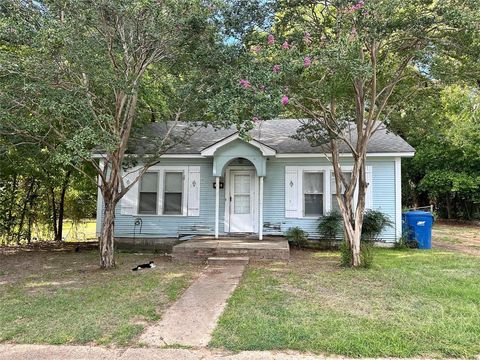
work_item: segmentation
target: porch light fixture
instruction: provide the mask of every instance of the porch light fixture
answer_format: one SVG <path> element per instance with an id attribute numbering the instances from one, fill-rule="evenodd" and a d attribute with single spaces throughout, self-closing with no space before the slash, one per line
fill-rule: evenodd
<path id="1" fill-rule="evenodd" d="M 224 187 L 224 182 L 219 182 L 219 189 L 223 189 Z M 216 189 L 216 184 L 217 183 L 213 182 L 213 189 Z"/>

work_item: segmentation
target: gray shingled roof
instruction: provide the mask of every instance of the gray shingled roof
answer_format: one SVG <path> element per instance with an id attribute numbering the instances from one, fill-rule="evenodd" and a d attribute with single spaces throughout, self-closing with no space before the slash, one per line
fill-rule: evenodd
<path id="1" fill-rule="evenodd" d="M 250 133 L 252 138 L 274 149 L 281 154 L 308 153 L 315 153 L 322 152 L 322 148 L 318 147 L 312 147 L 306 140 L 299 140 L 292 138 L 301 124 L 301 121 L 296 119 L 276 119 L 260 122 Z M 199 154 L 202 150 L 231 135 L 237 132 L 235 128 L 216 130 L 211 126 L 195 128 L 194 134 L 186 142 L 173 147 L 166 153 L 171 154 Z M 398 153 L 411 152 L 416 151 L 407 142 L 382 126 L 372 137 L 368 147 L 368 153 Z M 146 130 L 150 136 L 157 134 L 159 138 L 163 138 L 167 130 L 167 125 L 159 123 L 151 123 Z M 174 135 L 183 136 L 184 133 L 188 126 L 185 122 L 175 126 Z M 137 153 L 146 153 L 147 144 L 141 144 L 141 146 L 136 146 L 132 152 Z M 343 145 L 340 149 L 341 152 L 348 152 L 347 146 Z M 355 137 L 355 131 L 351 135 Z"/>

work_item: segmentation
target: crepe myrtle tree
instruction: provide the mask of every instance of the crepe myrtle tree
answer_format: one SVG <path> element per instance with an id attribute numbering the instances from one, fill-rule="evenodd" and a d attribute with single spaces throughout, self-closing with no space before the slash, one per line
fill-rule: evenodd
<path id="1" fill-rule="evenodd" d="M 217 43 L 213 23 L 210 19 L 212 6 L 199 0 L 106 0 L 44 1 L 26 2 L 13 0 L 2 3 L 3 20 L 0 29 L 6 51 L 1 54 L 2 88 L 0 92 L 1 134 L 10 136 L 14 135 L 21 139 L 16 145 L 36 143 L 56 154 L 57 160 L 78 167 L 83 162 L 90 162 L 99 178 L 99 186 L 104 202 L 104 215 L 99 247 L 101 268 L 115 267 L 114 241 L 115 206 L 152 164 L 157 162 L 160 155 L 190 134 L 190 130 L 175 132 L 175 124 L 200 107 L 202 78 L 208 78 L 208 72 L 213 68 L 211 56 Z M 146 123 L 153 120 L 167 122 L 164 136 L 154 139 L 138 131 Z M 142 143 L 149 143 L 148 156 L 141 158 L 129 158 L 127 152 L 137 134 Z M 135 162 L 142 164 L 135 179 L 126 185 L 125 179 Z M 211 62 L 199 72 L 203 60 Z M 92 153 L 98 153 L 102 160 L 92 158 Z"/>
<path id="2" fill-rule="evenodd" d="M 343 220 L 345 240 L 351 252 L 351 267 L 361 266 L 360 243 L 365 206 L 366 189 L 369 185 L 366 180 L 366 156 L 369 142 L 376 131 L 385 126 L 391 113 L 399 110 L 415 93 L 415 85 L 406 97 L 399 97 L 396 91 L 398 84 L 409 78 L 414 85 L 423 78 L 419 75 L 428 71 L 432 54 L 440 41 L 444 46 L 448 37 L 475 26 L 465 20 L 464 13 L 475 11 L 477 1 L 392 0 L 382 1 L 311 0 L 292 3 L 282 1 L 270 33 L 254 33 L 246 47 L 251 52 L 248 69 L 240 68 L 235 75 L 237 89 L 242 89 L 241 97 L 235 97 L 237 90 L 231 91 L 229 99 L 240 105 L 236 114 L 241 120 L 238 127 L 248 130 L 251 123 L 279 113 L 279 106 L 283 106 L 283 113 L 305 119 L 296 137 L 308 140 L 314 146 L 321 146 L 332 164 L 337 188 L 345 188 L 344 194 L 336 193 Z M 340 149 L 348 151 L 353 159 L 352 177 L 347 178 L 342 170 L 340 158 Z M 255 100 L 251 105 L 245 105 L 249 100 Z M 357 197 L 354 201 L 357 186 Z"/>

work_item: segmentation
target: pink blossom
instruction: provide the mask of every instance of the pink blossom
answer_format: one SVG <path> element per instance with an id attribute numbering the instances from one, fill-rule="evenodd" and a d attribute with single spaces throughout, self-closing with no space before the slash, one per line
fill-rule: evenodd
<path id="1" fill-rule="evenodd" d="M 303 39 L 306 44 L 309 45 L 312 43 L 312 38 L 310 33 L 309 32 L 305 32 L 304 37 Z"/>
<path id="2" fill-rule="evenodd" d="M 255 123 L 259 122 L 259 118 L 255 116 L 252 118 L 253 123 Z"/>
<path id="3" fill-rule="evenodd" d="M 252 51 L 257 54 L 259 54 L 262 50 L 263 49 L 259 46 L 257 46 L 253 48 Z"/>
<path id="4" fill-rule="evenodd" d="M 247 89 L 252 87 L 251 83 L 248 80 L 242 79 L 239 82 L 240 84 L 243 88 Z"/>
<path id="5" fill-rule="evenodd" d="M 285 106 L 289 103 L 289 99 L 288 96 L 284 95 L 283 97 L 282 95 L 281 102 L 284 107 Z"/>
<path id="6" fill-rule="evenodd" d="M 273 45 L 275 42 L 275 37 L 271 34 L 269 34 L 267 38 L 268 45 Z"/>
<path id="7" fill-rule="evenodd" d="M 289 49 L 290 47 L 289 43 L 287 42 L 289 41 L 285 41 L 282 45 L 282 48 L 285 49 Z"/>
<path id="8" fill-rule="evenodd" d="M 358 10 L 359 10 L 364 7 L 365 4 L 364 1 L 360 0 L 359 2 L 349 8 L 347 12 L 353 13 L 354 12 Z"/>
<path id="9" fill-rule="evenodd" d="M 273 72 L 278 74 L 281 70 L 281 66 L 279 64 L 275 64 L 277 65 L 274 65 L 272 70 Z"/>
<path id="10" fill-rule="evenodd" d="M 311 57 L 308 56 L 304 58 L 304 67 L 308 67 L 312 64 L 312 60 Z"/>

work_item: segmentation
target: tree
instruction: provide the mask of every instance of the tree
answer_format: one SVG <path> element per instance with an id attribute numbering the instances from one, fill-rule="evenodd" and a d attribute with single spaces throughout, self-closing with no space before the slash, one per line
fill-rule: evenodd
<path id="1" fill-rule="evenodd" d="M 434 204 L 440 217 L 472 219 L 480 217 L 480 164 L 478 107 L 480 103 L 477 88 L 464 85 L 449 85 L 442 81 L 436 80 L 424 87 L 410 103 L 402 109 L 402 113 L 391 118 L 391 127 L 404 136 L 417 150 L 415 157 L 405 164 L 404 179 L 405 203 L 414 206 Z"/>
<path id="2" fill-rule="evenodd" d="M 270 78 L 263 72 L 241 71 L 240 85 L 248 95 L 240 96 L 243 109 L 252 110 L 239 113 L 243 115 L 239 128 L 249 128 L 248 122 L 264 117 L 269 111 L 254 112 L 265 109 L 257 102 L 270 103 L 270 115 L 274 113 L 280 102 L 286 107 L 286 111 L 306 119 L 298 136 L 317 146 L 321 145 L 330 156 L 334 171 L 337 188 L 345 187 L 346 191 L 343 195 L 336 193 L 343 219 L 345 239 L 351 251 L 352 267 L 361 266 L 360 243 L 365 205 L 365 196 L 368 185 L 366 181 L 366 155 L 370 139 L 404 103 L 414 96 L 413 91 L 402 98 L 397 92 L 398 85 L 407 80 L 417 82 L 422 80 L 422 72 L 429 69 L 429 59 L 433 48 L 439 43 L 450 37 L 475 26 L 472 17 L 462 15 L 474 13 L 478 7 L 478 1 L 449 1 L 443 2 L 414 0 L 364 1 L 353 2 L 344 0 L 332 1 L 317 0 L 305 2 L 281 2 L 271 34 L 258 33 L 255 40 L 245 45 L 252 49 L 250 70 L 261 67 L 270 69 Z M 340 159 L 340 147 L 346 148 L 353 158 L 353 168 L 350 179 L 343 174 Z M 237 102 L 239 97 L 232 90 L 230 98 Z M 257 104 L 244 105 L 246 100 L 254 100 Z M 357 185 L 359 197 L 353 202 Z M 280 89 L 282 96 L 278 95 L 272 88 Z"/>
<path id="3" fill-rule="evenodd" d="M 1 59 L 3 68 L 0 116 L 4 119 L 0 131 L 4 134 L 20 136 L 47 148 L 55 155 L 57 160 L 81 170 L 81 162 L 89 162 L 100 179 L 99 185 L 105 206 L 100 244 L 100 264 L 102 268 L 114 267 L 114 237 L 115 207 L 123 196 L 158 158 L 163 152 L 189 134 L 172 135 L 175 123 L 184 118 L 186 112 L 197 105 L 202 94 L 197 80 L 208 73 L 209 69 L 206 65 L 203 72 L 199 71 L 200 58 L 210 60 L 204 54 L 216 47 L 216 41 L 213 22 L 209 20 L 211 9 L 200 1 L 113 0 L 51 1 L 29 3 L 12 0 L 1 6 L 6 17 L 0 36 L 7 41 L 9 50 Z M 162 121 L 171 120 L 166 138 L 152 140 L 152 153 L 142 159 L 126 157 L 128 145 L 135 141 L 136 130 L 157 115 L 162 114 Z M 129 185 L 124 183 L 125 167 L 136 162 L 142 164 L 139 174 Z M 157 111 L 151 106 L 162 99 L 168 101 L 164 108 Z M 157 97 L 149 96 L 149 85 L 156 82 Z M 100 163 L 91 156 L 96 151 L 101 157 Z"/>

